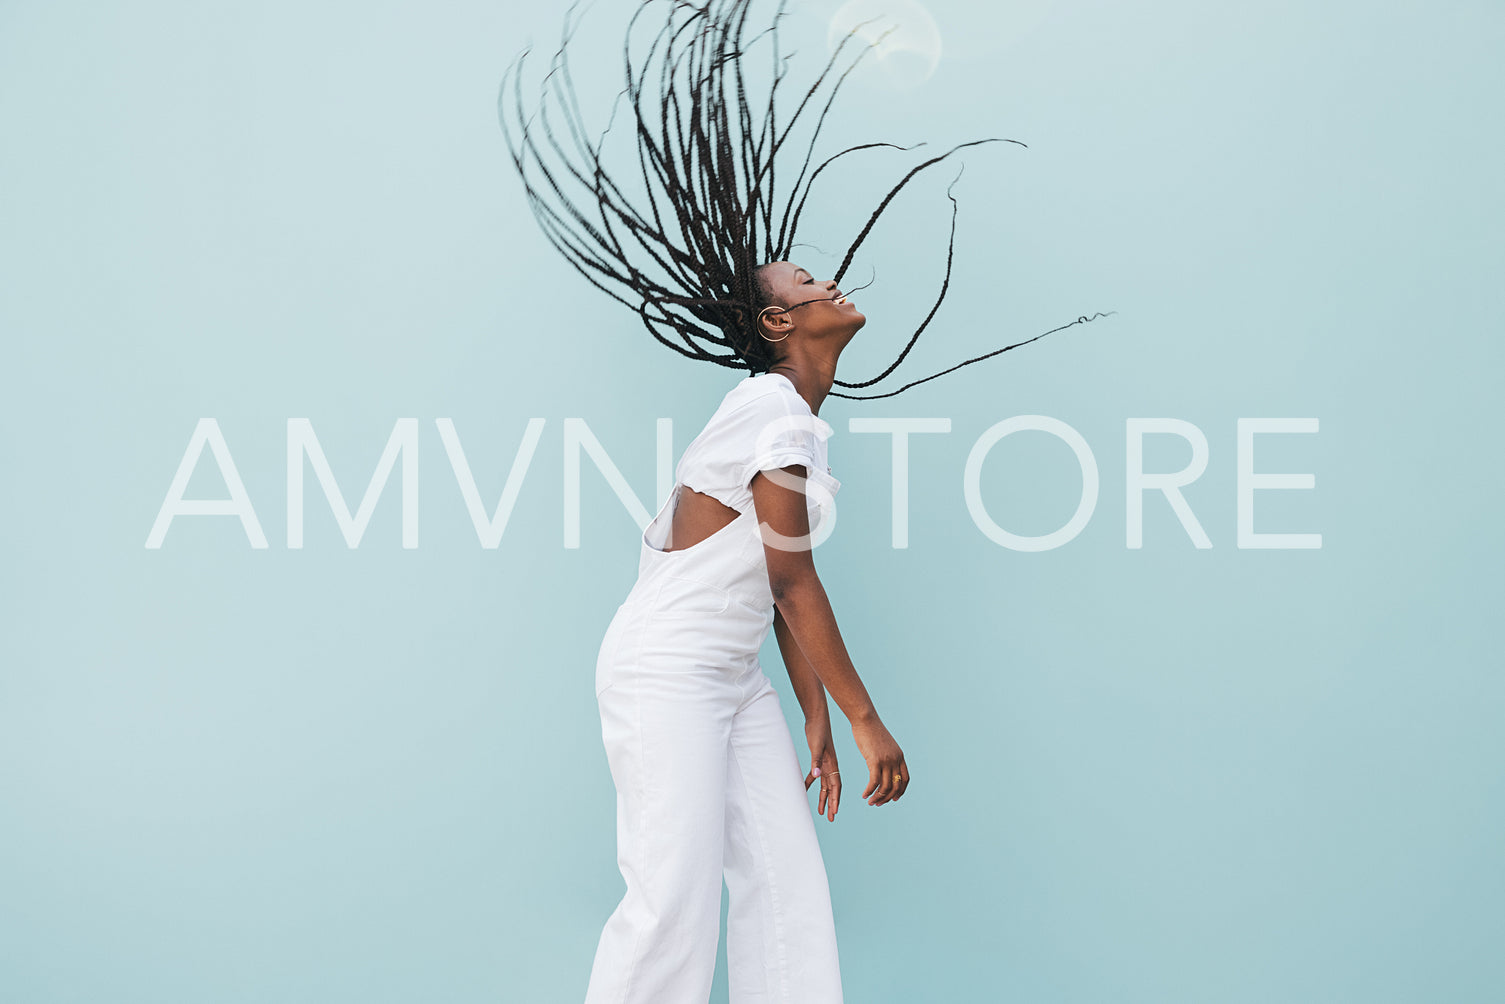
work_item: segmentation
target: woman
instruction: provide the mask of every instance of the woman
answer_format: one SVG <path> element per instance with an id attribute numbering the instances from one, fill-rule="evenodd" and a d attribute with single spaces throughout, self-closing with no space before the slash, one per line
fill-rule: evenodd
<path id="1" fill-rule="evenodd" d="M 573 24 L 541 85 L 538 110 L 529 112 L 518 81 L 501 93 L 502 124 L 529 203 L 547 238 L 588 281 L 633 310 L 659 342 L 690 358 L 748 370 L 681 457 L 673 490 L 642 535 L 638 579 L 608 626 L 598 654 L 595 683 L 604 743 L 617 793 L 618 862 L 627 887 L 598 940 L 586 1004 L 699 1004 L 708 1000 L 718 939 L 721 882 L 729 888 L 728 957 L 731 1000 L 837 1004 L 843 997 L 828 884 L 806 792 L 819 779 L 818 811 L 833 821 L 842 795 L 826 695 L 836 699 L 869 770 L 862 796 L 873 806 L 900 801 L 911 780 L 903 752 L 882 722 L 845 648 L 810 552 L 840 483 L 830 472 L 819 409 L 834 387 L 868 387 L 892 373 L 937 311 L 949 285 L 951 252 L 937 299 L 896 360 L 875 378 L 853 384 L 835 379 L 839 355 L 867 320 L 838 286 L 846 269 L 892 198 L 919 173 L 980 140 L 963 143 L 910 169 L 871 215 L 833 276 L 821 279 L 786 259 L 813 183 L 839 158 L 895 144 L 865 143 L 835 153 L 810 170 L 821 125 L 847 72 L 831 78 L 849 35 L 786 120 L 776 116 L 774 96 L 788 69 L 777 44 L 781 5 L 761 32 L 750 33 L 752 0 L 646 0 L 632 17 L 625 48 L 626 85 L 595 144 L 579 110 L 566 56 Z M 771 627 L 806 719 L 812 769 L 803 775 L 776 694 L 757 657 Z M 632 121 L 614 135 L 634 141 L 625 161 L 642 169 L 630 186 L 615 179 L 602 153 L 624 99 Z M 773 51 L 763 103 L 742 72 L 761 42 Z M 637 60 L 633 35 L 641 16 L 656 9 L 666 16 Z M 776 197 L 776 166 L 803 155 L 788 198 Z M 790 141 L 802 122 L 813 127 L 800 148 Z M 894 395 L 937 374 L 867 398 Z"/>
<path id="2" fill-rule="evenodd" d="M 845 713 L 871 776 L 863 796 L 876 806 L 901 798 L 909 777 L 901 749 L 885 728 L 846 651 L 807 544 L 837 488 L 814 417 L 830 385 L 838 355 L 866 319 L 829 281 L 819 283 L 788 262 L 776 262 L 758 271 L 775 303 L 762 313 L 760 336 L 782 349 L 767 371 L 738 382 L 680 460 L 675 489 L 643 534 L 638 580 L 610 624 L 599 653 L 595 680 L 605 746 L 618 794 L 618 859 L 628 888 L 600 937 L 586 1001 L 705 1002 L 714 972 L 723 876 L 729 891 L 728 972 L 733 1001 L 840 1002 L 842 997 L 831 902 L 805 789 L 820 779 L 819 811 L 834 821 L 842 794 L 825 691 Z M 777 694 L 759 665 L 758 651 L 771 625 L 804 714 L 812 767 L 804 779 Z M 790 309 L 816 286 L 822 299 Z M 808 495 L 801 488 L 807 477 L 826 490 Z"/>

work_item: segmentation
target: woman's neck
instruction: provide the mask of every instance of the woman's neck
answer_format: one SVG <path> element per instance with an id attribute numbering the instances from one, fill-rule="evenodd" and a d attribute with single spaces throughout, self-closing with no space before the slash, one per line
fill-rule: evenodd
<path id="1" fill-rule="evenodd" d="M 835 359 L 827 363 L 809 358 L 790 359 L 786 358 L 769 366 L 768 372 L 780 374 L 790 380 L 796 390 L 809 406 L 812 413 L 818 415 L 819 408 L 834 382 Z"/>

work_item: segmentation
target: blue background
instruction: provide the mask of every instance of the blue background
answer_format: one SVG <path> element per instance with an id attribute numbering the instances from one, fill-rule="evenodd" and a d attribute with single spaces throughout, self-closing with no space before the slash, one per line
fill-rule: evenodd
<path id="1" fill-rule="evenodd" d="M 1501 661 L 1491 640 L 1500 609 L 1499 383 L 1505 9 L 1485 3 L 928 3 L 945 47 L 928 81 L 853 78 L 828 142 L 1021 139 L 967 153 L 951 296 L 899 375 L 910 379 L 1096 311 L 1117 311 L 881 402 L 825 401 L 840 521 L 816 557 L 849 648 L 915 775 L 903 803 L 872 809 L 855 796 L 863 770 L 843 719 L 833 716 L 850 792 L 834 824 L 820 820 L 850 1001 L 1206 1002 L 1491 1001 L 1505 996 Z M 496 86 L 523 43 L 552 52 L 564 3 L 7 3 L 0 11 L 0 299 L 5 477 L 0 672 L 0 998 L 13 1003 L 579 1001 L 600 929 L 622 889 L 614 858 L 614 799 L 591 691 L 596 645 L 636 571 L 638 524 L 587 460 L 580 548 L 563 546 L 563 420 L 585 420 L 646 508 L 656 510 L 655 420 L 672 418 L 676 457 L 739 374 L 674 356 L 566 267 L 529 217 L 496 122 Z M 1038 554 L 1003 549 L 972 525 L 961 492 L 967 452 L 991 424 L 1019 413 L 1058 417 L 1087 438 L 1103 477 L 1093 521 L 1067 546 Z M 842 359 L 844 380 L 877 373 L 923 317 L 942 272 L 950 167 L 898 199 L 851 272 L 870 322 Z M 420 547 L 403 550 L 395 475 L 357 549 L 348 549 L 310 472 L 304 549 L 286 548 L 285 423 L 309 418 L 353 509 L 398 417 L 419 420 Z M 1183 418 L 1206 433 L 1211 463 L 1184 493 L 1215 546 L 1197 550 L 1160 496 L 1147 495 L 1143 548 L 1125 547 L 1125 427 L 1136 417 Z M 994 447 L 981 484 L 993 518 L 1018 533 L 1049 533 L 1075 509 L 1081 475 L 1061 442 L 1028 432 Z M 179 517 L 159 550 L 143 546 L 198 418 L 216 418 L 272 546 L 256 551 L 231 517 Z M 1237 548 L 1236 421 L 1241 417 L 1317 417 L 1318 434 L 1259 437 L 1256 470 L 1315 474 L 1315 489 L 1257 493 L 1257 530 L 1322 533 L 1320 551 Z M 546 423 L 501 547 L 480 548 L 433 422 L 453 418 L 488 509 L 495 505 L 529 418 Z M 821 189 L 801 235 L 831 254 L 844 250 L 902 153 Z M 848 431 L 857 416 L 948 417 L 953 431 L 912 439 L 910 545 L 891 548 L 889 438 Z M 575 75 L 590 116 L 620 87 L 614 37 L 627 5 L 602 1 L 589 16 Z M 803 4 L 785 28 L 815 60 L 823 56 L 831 2 Z M 1187 443 L 1155 435 L 1145 444 L 1148 470 L 1180 470 Z M 799 736 L 799 714 L 771 638 L 763 657 Z M 225 496 L 206 453 L 188 497 Z"/>

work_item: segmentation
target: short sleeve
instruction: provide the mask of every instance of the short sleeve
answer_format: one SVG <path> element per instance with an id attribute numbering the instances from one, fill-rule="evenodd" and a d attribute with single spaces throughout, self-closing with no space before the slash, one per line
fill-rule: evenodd
<path id="1" fill-rule="evenodd" d="M 826 441 L 832 434 L 831 426 L 819 418 L 782 375 L 746 377 L 727 394 L 700 434 L 688 446 L 676 470 L 677 482 L 741 512 L 749 512 L 754 504 L 750 484 L 758 472 L 798 465 L 805 466 L 811 479 L 806 494 L 823 486 L 832 495 L 839 484 L 826 469 Z"/>
<path id="2" fill-rule="evenodd" d="M 747 461 L 740 480 L 745 486 L 758 471 L 775 469 L 798 464 L 812 470 L 818 467 L 818 442 L 831 434 L 830 426 L 806 408 L 797 407 L 791 396 L 777 390 L 759 396 L 746 406 L 743 414 L 738 415 L 738 423 L 748 446 Z"/>

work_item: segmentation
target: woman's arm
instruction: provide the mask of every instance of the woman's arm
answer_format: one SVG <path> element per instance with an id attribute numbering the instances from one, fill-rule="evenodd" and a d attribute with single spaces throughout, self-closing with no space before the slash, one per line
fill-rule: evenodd
<path id="1" fill-rule="evenodd" d="M 751 478 L 750 486 L 763 540 L 771 588 L 777 609 L 807 664 L 850 721 L 856 742 L 869 767 L 870 781 L 862 796 L 877 805 L 900 796 L 910 780 L 901 749 L 881 721 L 875 707 L 846 650 L 827 595 L 814 567 L 804 490 L 805 468 L 799 464 L 760 473 Z"/>
<path id="2" fill-rule="evenodd" d="M 841 787 L 837 757 L 832 739 L 831 724 L 825 690 L 813 668 L 800 649 L 780 611 L 775 606 L 773 628 L 794 690 L 806 717 L 805 734 L 810 751 L 811 768 L 804 781 L 807 791 L 818 776 L 821 783 L 816 812 L 833 821 L 838 809 Z"/>
<path id="3" fill-rule="evenodd" d="M 781 611 L 775 606 L 773 628 L 794 692 L 808 722 L 824 722 L 829 729 L 829 709 L 824 688 L 817 674 L 795 640 Z"/>

